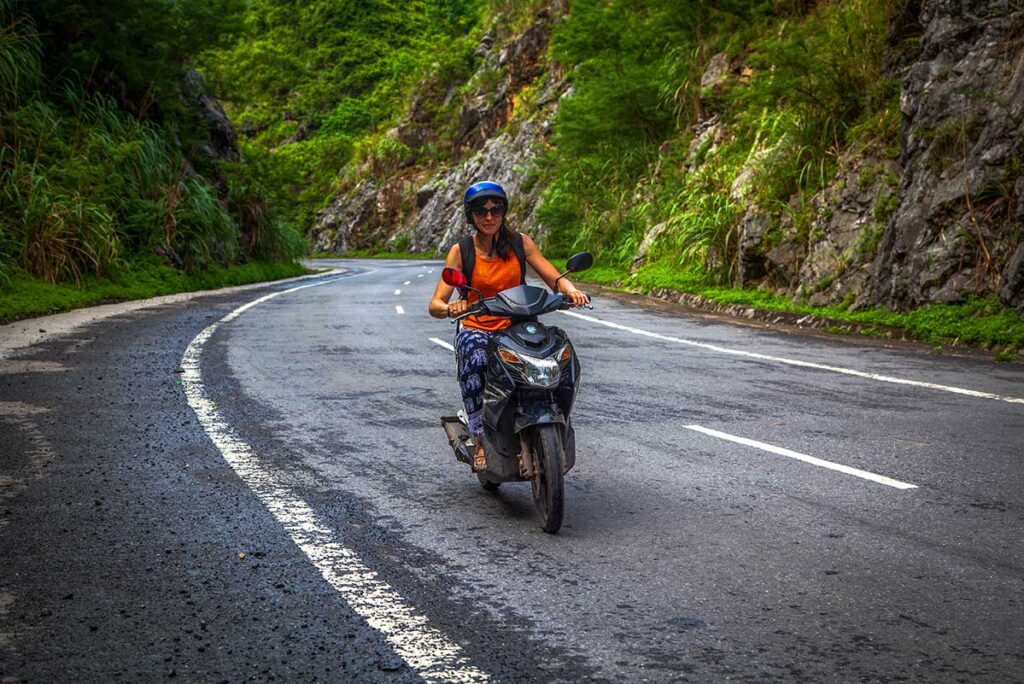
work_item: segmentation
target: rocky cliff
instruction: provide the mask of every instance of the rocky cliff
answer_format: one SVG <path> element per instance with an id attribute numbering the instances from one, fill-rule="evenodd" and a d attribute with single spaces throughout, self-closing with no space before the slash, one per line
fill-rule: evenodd
<path id="1" fill-rule="evenodd" d="M 567 88 L 558 68 L 546 59 L 551 25 L 567 10 L 563 2 L 555 1 L 542 8 L 524 30 L 503 36 L 493 29 L 484 36 L 474 53 L 475 73 L 460 90 L 445 93 L 445 100 L 462 97 L 457 126 L 449 140 L 440 141 L 451 154 L 446 161 L 420 160 L 418 152 L 438 140 L 421 97 L 414 98 L 407 114 L 387 135 L 408 148 L 409 156 L 395 167 L 378 169 L 368 166 L 356 174 L 358 179 L 321 212 L 311 234 L 313 252 L 340 252 L 389 244 L 415 251 L 442 252 L 468 232 L 461 208 L 462 192 L 472 183 L 485 178 L 501 183 L 513 196 L 509 221 L 536 234 L 538 225 L 533 216 L 541 189 L 534 184 L 533 162 L 544 147 L 559 100 Z"/>
<path id="2" fill-rule="evenodd" d="M 871 299 L 902 308 L 961 299 L 964 295 L 997 293 L 1005 304 L 1024 306 L 1024 201 L 1024 19 L 1019 3 L 973 0 L 924 0 L 918 17 L 923 30 L 919 53 L 905 73 L 900 105 L 904 116 L 902 168 L 898 206 L 887 226 L 871 272 Z"/>
<path id="3" fill-rule="evenodd" d="M 911 3 L 892 28 L 893 38 L 905 38 L 908 32 L 919 34 L 918 49 L 890 54 L 887 68 L 901 79 L 900 108 L 903 118 L 899 156 L 859 151 L 842 156 L 836 178 L 813 201 L 815 215 L 809 231 L 800 235 L 784 219 L 776 226 L 758 207 L 747 205 L 740 226 L 740 282 L 745 285 L 765 283 L 777 291 L 818 304 L 845 302 L 858 306 L 877 303 L 901 310 L 932 303 L 958 301 L 969 295 L 996 296 L 1007 305 L 1024 307 L 1024 74 L 1024 14 L 1010 3 L 990 0 L 925 0 Z M 787 238 L 773 244 L 764 238 L 780 226 Z"/>
<path id="4" fill-rule="evenodd" d="M 784 209 L 760 207 L 751 191 L 767 157 L 787 153 L 784 144 L 754 148 L 733 182 L 730 200 L 738 210 L 730 249 L 734 249 L 733 285 L 763 287 L 811 303 L 860 307 L 878 303 L 903 310 L 933 302 L 955 302 L 969 295 L 995 296 L 1008 305 L 1024 307 L 1024 35 L 1024 10 L 1007 0 L 908 0 L 893 20 L 884 71 L 900 83 L 898 134 L 893 145 L 856 144 L 835 151 L 835 175 L 812 198 L 794 196 Z M 513 35 L 486 34 L 476 51 L 478 88 L 463 91 L 457 129 L 448 143 L 454 154 L 445 163 L 417 163 L 415 156 L 383 175 L 368 167 L 321 215 L 312 235 L 315 251 L 338 251 L 389 244 L 416 251 L 442 252 L 467 231 L 459 208 L 462 189 L 485 177 L 505 184 L 514 195 L 511 218 L 517 226 L 542 237 L 545 230 L 534 213 L 543 190 L 533 163 L 547 145 L 560 98 L 570 94 L 562 69 L 546 57 L 551 27 L 568 9 L 557 1 L 544 8 L 526 29 Z M 716 92 L 748 83 L 752 72 L 742 57 L 720 53 L 708 59 L 700 83 L 706 102 L 695 126 L 684 133 L 691 150 L 684 169 L 697 174 L 703 161 L 734 134 L 716 112 Z M 414 151 L 436 135 L 414 100 L 405 119 L 389 134 Z M 654 216 L 635 258 L 638 266 L 671 228 Z"/>

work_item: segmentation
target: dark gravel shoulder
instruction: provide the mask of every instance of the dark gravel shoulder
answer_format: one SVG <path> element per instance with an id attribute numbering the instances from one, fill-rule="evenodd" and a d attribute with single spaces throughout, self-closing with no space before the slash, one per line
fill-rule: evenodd
<path id="1" fill-rule="evenodd" d="M 0 681 L 138 681 L 175 676 L 189 680 L 415 680 L 383 642 L 341 600 L 215 450 L 186 403 L 176 372 L 183 349 L 200 330 L 254 294 L 245 293 L 186 306 L 178 305 L 99 322 L 70 336 L 25 350 L 0 378 L 4 411 L 0 418 L 0 473 L 5 482 L 0 531 Z"/>

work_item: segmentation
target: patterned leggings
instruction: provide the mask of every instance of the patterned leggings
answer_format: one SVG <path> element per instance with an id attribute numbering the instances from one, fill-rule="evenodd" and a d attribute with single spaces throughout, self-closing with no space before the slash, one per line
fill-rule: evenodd
<path id="1" fill-rule="evenodd" d="M 489 333 L 476 329 L 464 328 L 459 332 L 456 342 L 458 357 L 461 361 L 458 371 L 458 378 L 467 416 L 469 431 L 472 436 L 480 435 L 483 431 L 482 416 L 483 396 L 488 358 Z"/>

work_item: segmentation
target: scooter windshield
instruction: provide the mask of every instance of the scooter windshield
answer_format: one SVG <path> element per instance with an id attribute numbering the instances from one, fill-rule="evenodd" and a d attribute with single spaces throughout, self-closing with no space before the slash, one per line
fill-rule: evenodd
<path id="1" fill-rule="evenodd" d="M 489 305 L 490 313 L 497 316 L 522 317 L 535 316 L 559 308 L 564 300 L 563 295 L 553 293 L 544 288 L 528 285 L 521 285 L 498 293 L 494 299 Z"/>

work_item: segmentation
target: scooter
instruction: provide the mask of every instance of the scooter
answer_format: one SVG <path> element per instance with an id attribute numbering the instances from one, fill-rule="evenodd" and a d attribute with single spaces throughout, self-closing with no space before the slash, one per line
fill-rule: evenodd
<path id="1" fill-rule="evenodd" d="M 464 295 L 469 291 L 476 292 L 480 299 L 453 323 L 471 315 L 501 316 L 511 319 L 511 326 L 492 335 L 483 401 L 483 444 L 487 457 L 487 469 L 476 474 L 484 490 L 495 491 L 505 482 L 530 481 L 541 528 L 547 533 L 556 533 L 562 525 L 564 508 L 564 476 L 576 463 L 575 435 L 570 416 L 579 386 L 580 365 L 568 336 L 560 328 L 542 325 L 537 319 L 540 315 L 571 307 L 570 300 L 563 295 L 533 285 L 521 285 L 505 290 L 490 298 L 483 298 L 479 291 L 469 286 L 466 276 L 458 269 L 444 268 L 441 279 Z M 463 415 L 441 417 L 441 421 L 455 456 L 459 461 L 473 465 L 475 448 L 468 442 L 469 430 Z M 584 252 L 571 257 L 559 278 L 589 268 L 593 262 L 592 254 Z"/>

